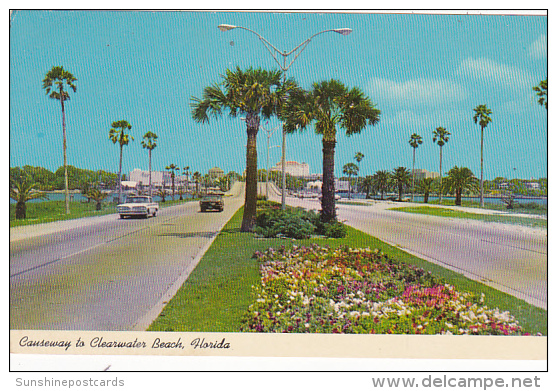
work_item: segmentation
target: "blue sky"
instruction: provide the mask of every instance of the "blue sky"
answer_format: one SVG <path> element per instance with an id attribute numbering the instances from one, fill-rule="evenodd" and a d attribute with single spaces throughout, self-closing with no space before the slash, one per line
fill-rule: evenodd
<path id="1" fill-rule="evenodd" d="M 492 122 L 485 131 L 484 177 L 532 178 L 547 177 L 547 111 L 537 104 L 531 88 L 547 77 L 547 18 L 543 16 L 354 14 L 342 13 L 269 13 L 86 11 L 17 11 L 11 16 L 10 39 L 10 166 L 39 165 L 54 170 L 63 164 L 60 102 L 47 98 L 41 80 L 54 65 L 61 65 L 77 77 L 77 91 L 67 104 L 68 164 L 87 169 L 118 171 L 119 149 L 107 139 L 111 123 L 123 119 L 130 121 L 135 139 L 124 151 L 124 173 L 135 168 L 148 169 L 148 153 L 140 146 L 142 135 L 151 130 L 159 135 L 158 147 L 153 151 L 153 169 L 160 170 L 172 162 L 204 173 L 213 166 L 242 173 L 245 167 L 246 128 L 242 120 L 225 117 L 200 125 L 191 120 L 191 96 L 201 96 L 203 88 L 218 81 L 227 68 L 248 66 L 276 69 L 275 62 L 255 35 L 240 29 L 222 32 L 216 27 L 223 22 L 254 29 L 281 50 L 290 50 L 318 31 L 349 26 L 353 31 L 348 37 L 329 32 L 315 38 L 287 72 L 305 89 L 313 82 L 335 78 L 350 87 L 359 86 L 381 110 L 380 124 L 364 129 L 360 135 L 345 137 L 339 129 L 335 168 L 337 176 L 358 150 L 366 155 L 361 164 L 361 175 L 370 175 L 379 170 L 412 165 L 412 149 L 407 142 L 414 131 L 424 137 L 424 143 L 417 149 L 417 168 L 439 171 L 439 147 L 432 142 L 432 130 L 441 125 L 451 132 L 449 143 L 443 149 L 443 172 L 456 165 L 468 167 L 480 177 L 480 127 L 473 122 L 473 108 L 484 103 L 493 111 Z M 311 173 L 321 173 L 322 152 L 321 138 L 309 131 L 287 137 L 287 159 L 309 163 Z M 259 168 L 266 168 L 266 136 L 261 130 L 258 137 Z M 271 165 L 280 160 L 280 148 L 272 148 Z M 270 145 L 280 144 L 280 132 L 274 132 Z M 273 119 L 265 127 L 279 125 Z"/>

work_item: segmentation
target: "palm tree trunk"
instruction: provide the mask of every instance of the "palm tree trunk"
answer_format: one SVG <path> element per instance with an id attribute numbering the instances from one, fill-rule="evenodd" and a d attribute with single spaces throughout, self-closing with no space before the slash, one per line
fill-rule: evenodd
<path id="1" fill-rule="evenodd" d="M 440 159 L 439 174 L 440 178 L 439 193 L 439 202 L 441 205 L 442 201 L 442 145 L 440 148 Z"/>
<path id="2" fill-rule="evenodd" d="M 424 195 L 424 203 L 428 203 L 429 193 L 430 192 L 425 192 Z"/>
<path id="3" fill-rule="evenodd" d="M 461 206 L 461 203 L 462 189 L 458 189 L 456 190 L 455 205 L 460 206 Z"/>
<path id="4" fill-rule="evenodd" d="M 349 197 L 347 198 L 351 199 L 351 175 L 350 174 L 348 178 L 349 180 L 348 179 L 349 190 L 348 188 L 349 192 Z"/>
<path id="5" fill-rule="evenodd" d="M 481 168 L 480 187 L 480 202 L 482 209 L 484 206 L 484 194 L 483 175 L 483 138 L 484 128 L 482 125 L 481 130 Z"/>
<path id="6" fill-rule="evenodd" d="M 174 202 L 175 198 L 175 176 L 173 171 L 171 176 L 172 186 L 172 199 Z"/>
<path id="7" fill-rule="evenodd" d="M 333 141 L 323 139 L 323 173 L 322 196 L 322 212 L 321 217 L 322 221 L 327 222 L 334 220 L 336 216 L 335 205 L 334 169 L 334 152 L 336 140 L 331 140 Z"/>
<path id="8" fill-rule="evenodd" d="M 64 97 L 62 87 L 60 87 L 60 97 L 62 112 L 63 137 L 63 159 L 64 163 L 65 185 L 65 196 L 66 214 L 70 214 L 69 203 L 69 186 L 68 181 L 67 158 L 67 144 L 66 127 L 65 118 Z"/>
<path id="9" fill-rule="evenodd" d="M 257 192 L 257 144 L 258 120 L 257 123 L 257 127 L 254 128 L 251 122 L 246 117 L 247 131 L 246 162 L 246 187 L 243 219 L 241 226 L 241 232 L 251 232 L 255 224 L 256 214 Z"/>
<path id="10" fill-rule="evenodd" d="M 18 201 L 16 205 L 15 212 L 15 218 L 18 219 L 25 219 L 26 217 L 26 206 L 25 202 L 19 201 Z"/>
<path id="11" fill-rule="evenodd" d="M 413 158 L 412 175 L 412 202 L 414 202 L 414 195 L 415 177 L 415 156 L 416 148 L 413 148 Z"/>
<path id="12" fill-rule="evenodd" d="M 122 168 L 123 150 L 123 145 L 120 145 L 120 156 L 119 167 L 118 180 L 119 184 L 118 191 L 118 203 L 121 203 L 122 184 L 121 177 Z"/>
<path id="13" fill-rule="evenodd" d="M 151 155 L 152 151 L 153 150 L 149 149 L 149 195 L 151 198 L 152 194 L 152 176 Z"/>

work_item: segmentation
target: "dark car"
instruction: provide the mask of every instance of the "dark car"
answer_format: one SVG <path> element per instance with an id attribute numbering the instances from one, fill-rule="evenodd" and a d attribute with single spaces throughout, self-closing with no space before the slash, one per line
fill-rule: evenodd
<path id="1" fill-rule="evenodd" d="M 210 209 L 219 211 L 223 211 L 224 209 L 224 203 L 222 195 L 208 195 L 203 197 L 200 201 L 200 206 L 201 212 L 204 212 Z"/>

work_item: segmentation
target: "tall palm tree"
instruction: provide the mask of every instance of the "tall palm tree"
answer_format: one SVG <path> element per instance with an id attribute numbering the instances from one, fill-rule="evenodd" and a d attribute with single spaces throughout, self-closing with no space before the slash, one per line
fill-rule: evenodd
<path id="1" fill-rule="evenodd" d="M 420 192 L 424 194 L 424 203 L 428 203 L 429 195 L 430 193 L 434 191 L 436 182 L 435 179 L 431 178 L 424 178 L 418 182 L 417 189 Z"/>
<path id="2" fill-rule="evenodd" d="M 221 116 L 226 109 L 232 117 L 243 116 L 245 120 L 247 136 L 246 157 L 246 186 L 244 212 L 241 228 L 242 232 L 251 231 L 255 224 L 257 196 L 257 136 L 261 118 L 268 119 L 274 115 L 278 115 L 286 93 L 297 87 L 292 79 L 283 80 L 283 74 L 280 70 L 272 71 L 250 68 L 244 71 L 237 67 L 234 71 L 227 70 L 222 82 L 205 88 L 201 99 L 194 96 L 192 105 L 193 109 L 192 114 L 194 120 L 201 123 L 209 122 L 209 115 L 216 117 Z"/>
<path id="3" fill-rule="evenodd" d="M 446 129 L 442 127 L 437 127 L 433 133 L 434 137 L 433 138 L 433 142 L 438 144 L 440 148 L 440 157 L 439 176 L 440 180 L 439 191 L 439 203 L 442 203 L 442 149 L 445 144 L 448 143 L 450 134 Z"/>
<path id="4" fill-rule="evenodd" d="M 484 130 L 487 126 L 492 120 L 489 116 L 493 113 L 485 104 L 483 105 L 479 105 L 474 109 L 475 113 L 473 119 L 476 124 L 479 122 L 481 129 L 481 165 L 480 188 L 480 202 L 482 209 L 484 206 L 484 196 L 483 173 L 483 140 Z"/>
<path id="5" fill-rule="evenodd" d="M 541 81 L 538 86 L 536 86 L 532 88 L 536 93 L 538 97 L 538 103 L 543 106 L 545 106 L 546 110 L 548 105 L 547 98 L 548 86 L 548 82 L 547 77 L 546 79 Z"/>
<path id="6" fill-rule="evenodd" d="M 466 167 L 458 167 L 456 166 L 449 170 L 445 186 L 448 191 L 452 193 L 453 191 L 455 194 L 455 205 L 461 206 L 462 202 L 462 194 L 464 190 L 474 191 L 478 191 L 478 179 L 474 175 L 471 170 Z"/>
<path id="7" fill-rule="evenodd" d="M 356 160 L 358 167 L 358 173 L 355 175 L 357 176 L 356 183 L 358 186 L 359 180 L 358 176 L 359 178 L 360 164 L 361 162 L 365 156 L 363 153 L 359 152 L 357 152 L 354 157 L 355 161 Z M 356 192 L 357 191 L 360 189 L 356 188 Z"/>
<path id="8" fill-rule="evenodd" d="M 283 112 L 284 126 L 285 131 L 289 133 L 307 128 L 314 121 L 316 133 L 322 135 L 323 155 L 323 174 L 322 197 L 321 203 L 322 207 L 321 219 L 326 222 L 336 219 L 334 177 L 334 157 L 337 132 L 337 128 L 343 128 L 347 136 L 359 133 L 368 125 L 374 125 L 378 123 L 380 118 L 380 112 L 371 101 L 359 88 L 348 89 L 340 81 L 332 80 L 313 84 L 312 88 L 309 92 L 297 91 L 291 94 Z"/>
<path id="9" fill-rule="evenodd" d="M 422 138 L 421 136 L 416 133 L 413 133 L 410 138 L 409 143 L 412 148 L 413 148 L 413 155 L 412 176 L 412 199 L 411 197 L 412 202 L 414 202 L 414 198 L 415 178 L 415 155 L 417 147 L 423 143 Z"/>
<path id="10" fill-rule="evenodd" d="M 373 176 L 373 184 L 374 188 L 381 194 L 380 200 L 384 200 L 384 196 L 386 191 L 388 191 L 389 187 L 390 179 L 390 174 L 389 172 L 385 170 L 380 170 L 382 171 L 377 171 Z"/>
<path id="11" fill-rule="evenodd" d="M 76 92 L 77 87 L 74 83 L 78 80 L 69 72 L 64 70 L 62 66 L 54 66 L 46 75 L 44 79 L 42 88 L 46 90 L 46 93 L 50 98 L 59 100 L 61 104 L 62 114 L 63 142 L 63 156 L 65 179 L 65 196 L 66 214 L 70 214 L 69 201 L 68 173 L 67 170 L 67 141 L 65 115 L 65 106 L 64 102 L 70 99 L 68 91 L 64 90 L 64 84 Z"/>
<path id="12" fill-rule="evenodd" d="M 15 216 L 16 219 L 26 219 L 26 202 L 35 199 L 43 199 L 47 198 L 46 193 L 34 190 L 37 185 L 31 178 L 24 174 L 10 177 L 10 182 L 9 197 L 16 201 Z"/>
<path id="13" fill-rule="evenodd" d="M 398 167 L 392 172 L 391 177 L 398 191 L 398 201 L 402 201 L 402 196 L 406 187 L 410 184 L 411 177 L 410 172 L 407 168 L 403 167 Z"/>
<path id="14" fill-rule="evenodd" d="M 151 166 L 152 158 L 152 150 L 156 148 L 157 144 L 156 141 L 159 137 L 154 133 L 150 131 L 143 136 L 143 140 L 141 143 L 142 147 L 148 150 L 149 156 L 149 196 L 152 196 L 152 164 Z"/>
<path id="15" fill-rule="evenodd" d="M 359 169 L 357 165 L 353 163 L 348 163 L 344 165 L 343 170 L 343 174 L 348 175 L 349 193 L 349 199 L 351 199 L 351 178 L 353 175 L 357 175 Z"/>
<path id="16" fill-rule="evenodd" d="M 180 170 L 180 168 L 173 163 L 169 165 L 164 168 L 169 171 L 170 171 L 171 175 L 172 191 L 172 199 L 174 202 L 175 196 L 175 172 Z"/>
<path id="17" fill-rule="evenodd" d="M 201 180 L 202 176 L 200 172 L 196 171 L 197 172 L 194 172 L 192 176 L 196 186 L 196 195 L 199 196 L 199 184 Z"/>
<path id="18" fill-rule="evenodd" d="M 132 141 L 135 139 L 127 133 L 125 132 L 131 130 L 132 126 L 125 120 L 120 120 L 112 123 L 112 127 L 109 132 L 109 138 L 114 144 L 118 143 L 120 147 L 120 158 L 119 162 L 118 183 L 118 203 L 122 202 L 121 201 L 122 183 L 122 169 L 123 151 L 123 147 L 129 144 L 130 140 Z"/>

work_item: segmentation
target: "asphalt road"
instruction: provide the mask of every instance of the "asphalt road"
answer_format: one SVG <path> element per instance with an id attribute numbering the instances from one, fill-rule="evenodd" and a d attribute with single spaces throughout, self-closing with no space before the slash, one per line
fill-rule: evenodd
<path id="1" fill-rule="evenodd" d="M 371 205 L 353 205 L 337 204 L 338 217 L 349 225 L 421 258 L 457 272 L 475 280 L 522 299 L 529 303 L 541 308 L 547 309 L 547 230 L 529 228 L 515 225 L 431 216 L 392 211 L 387 209 L 406 205 L 386 201 L 376 202 Z M 313 199 L 299 199 L 287 196 L 287 204 L 316 210 L 320 210 L 320 201 Z M 270 198 L 280 202 L 278 190 L 274 187 Z"/>
<path id="2" fill-rule="evenodd" d="M 147 219 L 119 219 L 118 214 L 27 228 L 23 227 L 14 230 L 10 244 L 10 329 L 80 330 L 130 330 L 154 308 L 171 288 L 185 280 L 197 263 L 208 245 L 224 225 L 244 202 L 244 187 L 238 182 L 233 189 L 234 196 L 225 198 L 225 211 L 220 213 L 216 212 L 199 213 L 199 203 L 194 201 L 177 206 L 161 209 L 156 217 Z"/>

